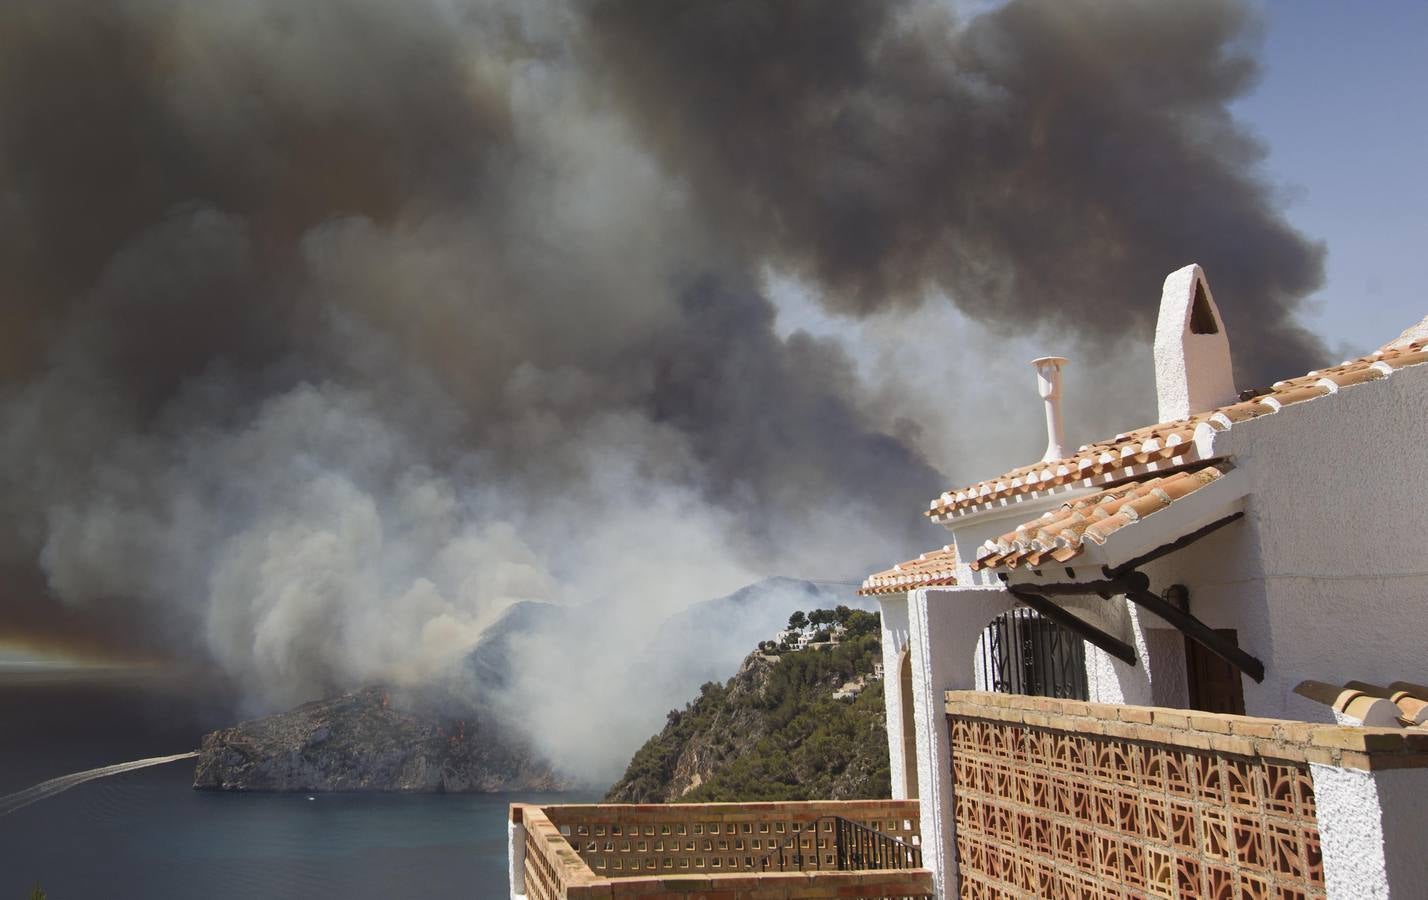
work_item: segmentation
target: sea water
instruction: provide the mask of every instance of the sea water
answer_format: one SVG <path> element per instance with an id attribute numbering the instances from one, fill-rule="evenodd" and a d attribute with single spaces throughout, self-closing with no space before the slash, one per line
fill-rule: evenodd
<path id="1" fill-rule="evenodd" d="M 0 817 L 0 900 L 23 900 L 37 882 L 52 900 L 198 898 L 352 898 L 499 898 L 507 896 L 506 807 L 511 801 L 572 802 L 594 799 L 590 794 L 435 795 L 222 793 L 192 791 L 192 759 L 88 781 Z M 0 670 L 0 797 L 58 776 L 112 764 L 195 749 L 203 731 L 226 724 L 230 715 L 160 676 Z"/>

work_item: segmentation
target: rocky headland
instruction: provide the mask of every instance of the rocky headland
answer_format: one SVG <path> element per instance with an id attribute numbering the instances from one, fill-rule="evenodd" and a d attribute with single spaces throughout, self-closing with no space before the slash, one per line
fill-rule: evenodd
<path id="1" fill-rule="evenodd" d="M 193 778 L 195 789 L 243 791 L 279 791 L 498 792 L 524 790 L 549 791 L 566 789 L 571 785 L 532 752 L 531 748 L 479 714 L 454 711 L 450 702 L 401 695 L 375 686 L 302 705 L 288 712 L 246 722 L 205 735 Z"/>

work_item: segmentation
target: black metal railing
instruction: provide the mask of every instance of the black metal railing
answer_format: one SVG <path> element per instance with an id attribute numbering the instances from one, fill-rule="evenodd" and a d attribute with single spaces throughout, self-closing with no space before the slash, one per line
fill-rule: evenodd
<path id="1" fill-rule="evenodd" d="M 985 689 L 990 691 L 1082 700 L 1089 698 L 1085 671 L 1084 644 L 1081 638 L 1067 629 L 1029 609 L 1016 609 L 999 616 L 985 629 L 981 644 L 982 658 L 980 662 L 986 677 Z"/>
<path id="2" fill-rule="evenodd" d="M 922 866 L 920 847 L 892 837 L 860 823 L 838 816 L 825 816 L 813 821 L 811 847 L 802 849 L 799 837 L 792 838 L 789 846 L 761 859 L 762 871 L 840 870 L 916 869 Z M 827 847 L 828 834 L 832 836 L 833 847 Z"/>
<path id="3" fill-rule="evenodd" d="M 838 870 L 893 869 L 922 868 L 920 848 L 853 821 L 840 817 L 829 817 L 834 820 L 836 840 L 835 845 Z"/>

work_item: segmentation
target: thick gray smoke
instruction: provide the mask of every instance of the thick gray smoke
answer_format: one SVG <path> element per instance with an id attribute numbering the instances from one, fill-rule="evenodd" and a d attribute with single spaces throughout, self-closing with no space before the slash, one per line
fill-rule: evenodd
<path id="1" fill-rule="evenodd" d="M 1233 5 L 1185 12 L 1109 3 L 1013 4 L 957 27 L 937 8 L 889 3 L 557 4 L 444 0 L 183 4 L 167 0 L 21 0 L 0 9 L 0 483 L 4 634 L 215 663 L 265 709 L 372 680 L 417 684 L 445 672 L 515 600 L 607 608 L 600 630 L 529 641 L 505 708 L 528 706 L 577 677 L 601 686 L 578 706 L 598 724 L 603 704 L 644 709 L 650 689 L 619 664 L 670 612 L 775 572 L 845 578 L 939 540 L 916 513 L 943 483 L 909 433 L 888 427 L 839 341 L 779 333 L 763 286 L 770 272 L 800 279 L 831 310 L 864 314 L 943 290 L 973 316 L 998 324 L 1036 316 L 1069 323 L 1085 343 L 1103 346 L 1144 325 L 1163 273 L 1192 258 L 1206 264 L 1240 331 L 1268 351 L 1249 365 L 1256 377 L 1318 351 L 1291 323 L 1295 303 L 1319 282 L 1319 251 L 1290 231 L 1247 169 L 1255 149 L 1223 111 L 1253 70 L 1236 44 L 1245 22 Z M 589 740 L 541 720 L 553 754 L 567 760 Z M 947 334 L 921 352 L 956 347 Z"/>
<path id="2" fill-rule="evenodd" d="M 1253 168 L 1263 151 L 1231 118 L 1226 105 L 1252 85 L 1257 69 L 1246 45 L 1247 9 L 1233 0 L 1200 3 L 1106 0 L 1014 2 L 959 24 L 944 3 L 819 0 L 645 3 L 640 0 L 595 0 L 590 17 L 598 69 L 665 164 L 685 178 L 701 209 L 740 241 L 746 253 L 818 284 L 830 308 L 860 315 L 942 291 L 973 317 L 1017 329 L 1039 321 L 1100 337 L 1149 333 L 1162 278 L 1191 260 L 1207 266 L 1223 305 L 1230 333 L 1245 350 L 1236 356 L 1243 381 L 1257 384 L 1322 360 L 1323 345 L 1292 320 L 1299 301 L 1323 282 L 1322 251 L 1287 225 Z"/>

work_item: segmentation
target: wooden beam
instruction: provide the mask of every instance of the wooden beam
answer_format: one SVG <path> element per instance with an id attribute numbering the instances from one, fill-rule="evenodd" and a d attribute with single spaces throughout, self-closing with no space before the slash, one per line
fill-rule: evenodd
<path id="1" fill-rule="evenodd" d="M 1243 510 L 1220 519 L 1164 545 L 1151 550 L 1114 568 L 1103 567 L 1103 572 L 1108 579 L 1117 579 L 1147 563 L 1151 562 L 1176 551 L 1243 517 Z"/>
<path id="2" fill-rule="evenodd" d="M 1264 680 L 1264 667 L 1262 662 L 1217 633 L 1194 616 L 1169 603 L 1150 591 L 1141 589 L 1129 591 L 1126 595 L 1132 601 L 1170 623 L 1188 637 L 1259 683 Z"/>
<path id="3" fill-rule="evenodd" d="M 1132 646 L 1088 623 L 1027 587 L 1013 584 L 1008 589 L 1016 598 L 1045 617 L 1070 630 L 1114 657 L 1132 666 L 1136 665 L 1137 659 Z"/>
<path id="4" fill-rule="evenodd" d="M 1019 589 L 1030 591 L 1042 596 L 1102 594 L 1120 594 L 1133 587 L 1126 579 L 1114 579 L 1097 581 L 1060 583 L 1036 583 L 1032 582 L 1009 584 L 1008 588 L 1014 592 Z"/>

